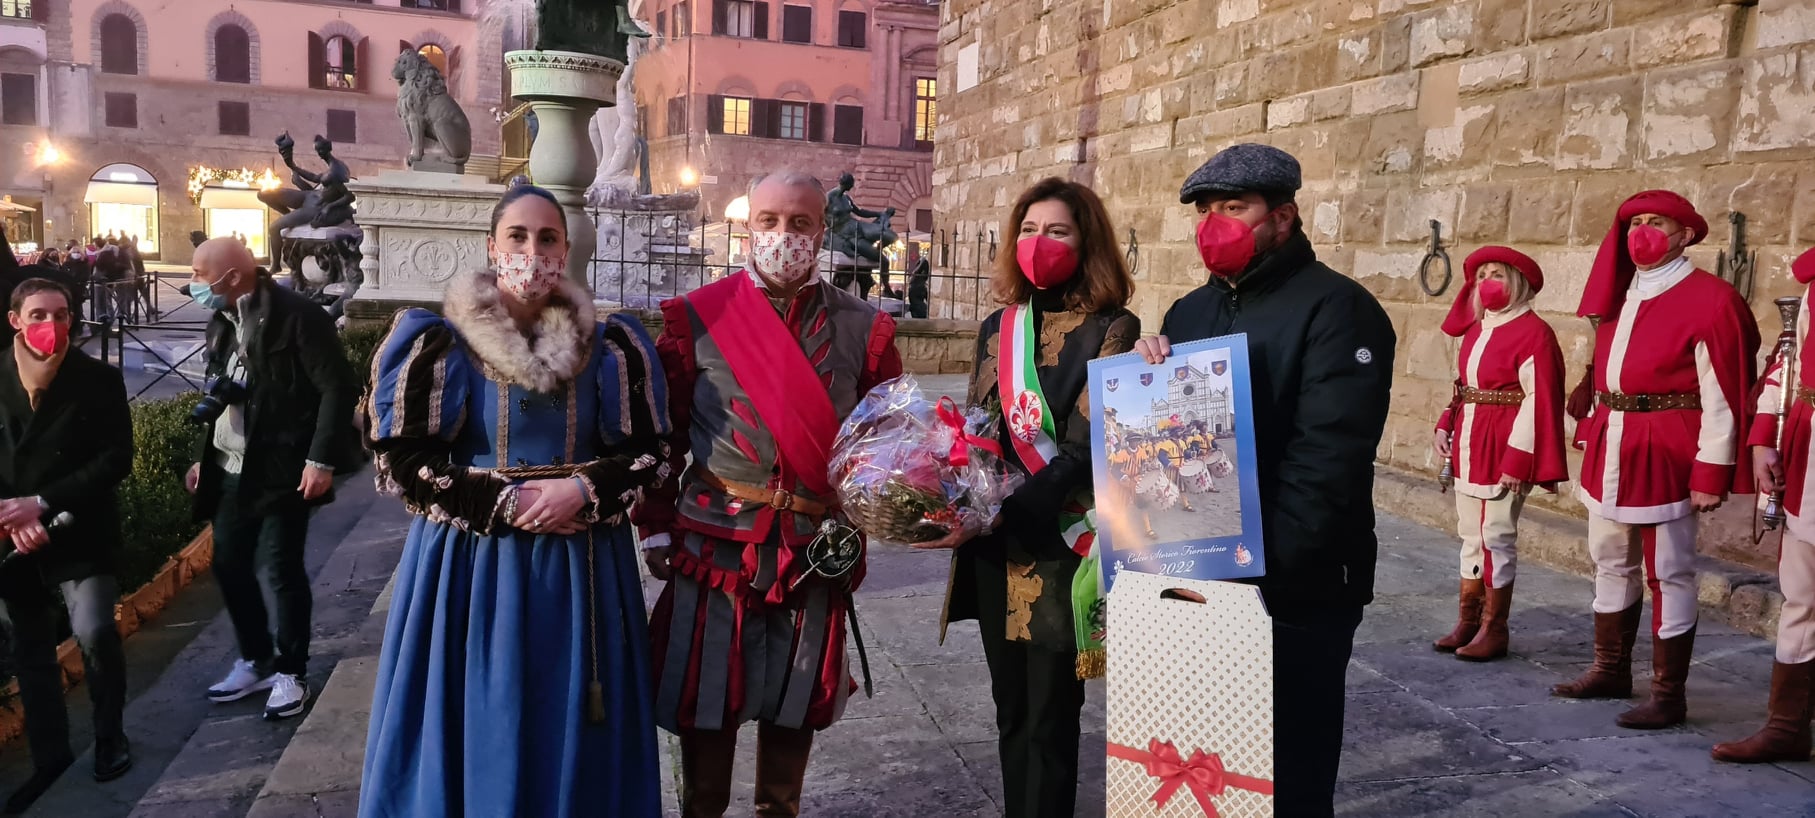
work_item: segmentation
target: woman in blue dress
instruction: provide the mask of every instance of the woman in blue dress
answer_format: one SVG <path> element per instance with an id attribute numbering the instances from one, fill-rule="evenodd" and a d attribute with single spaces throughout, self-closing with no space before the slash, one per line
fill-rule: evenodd
<path id="1" fill-rule="evenodd" d="M 546 191 L 523 184 L 508 191 L 493 212 L 489 270 L 452 279 L 445 294 L 445 319 L 423 310 L 401 311 L 374 361 L 367 423 L 381 490 L 398 495 L 415 515 L 395 581 L 370 720 L 359 814 L 368 818 L 432 818 L 436 816 L 655 816 L 661 811 L 644 606 L 626 508 L 666 472 L 669 421 L 663 377 L 653 343 L 637 320 L 617 315 L 598 320 L 589 293 L 563 276 L 568 249 L 564 213 Z"/>

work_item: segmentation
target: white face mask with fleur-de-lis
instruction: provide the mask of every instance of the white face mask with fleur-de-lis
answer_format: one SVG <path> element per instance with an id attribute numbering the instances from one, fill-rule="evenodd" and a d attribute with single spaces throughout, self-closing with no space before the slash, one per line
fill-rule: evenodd
<path id="1" fill-rule="evenodd" d="M 566 267 L 566 259 L 559 257 L 525 253 L 511 253 L 499 252 L 496 257 L 495 266 L 500 288 L 520 301 L 531 302 L 538 301 L 550 294 L 559 283 Z"/>
<path id="2" fill-rule="evenodd" d="M 752 231 L 749 264 L 753 270 L 766 280 L 785 287 L 809 281 L 818 273 L 817 236 L 783 231 Z"/>

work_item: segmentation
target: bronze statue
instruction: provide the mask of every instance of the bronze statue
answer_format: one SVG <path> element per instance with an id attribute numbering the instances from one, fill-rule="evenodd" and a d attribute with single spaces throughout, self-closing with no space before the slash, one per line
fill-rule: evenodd
<path id="1" fill-rule="evenodd" d="M 286 131 L 275 142 L 296 187 L 259 192 L 258 199 L 282 215 L 270 224 L 271 273 L 281 272 L 287 264 L 295 280 L 297 290 L 327 307 L 336 318 L 360 282 L 361 243 L 364 234 L 354 222 L 354 195 L 347 186 L 352 179 L 348 165 L 334 157 L 332 142 L 318 134 L 313 144 L 326 166 L 319 175 L 297 166 L 294 160 L 294 141 Z M 321 275 L 311 279 L 305 272 L 305 260 L 313 258 Z M 328 295 L 324 292 L 333 284 L 342 284 L 340 293 Z M 308 235 L 291 235 L 308 229 Z"/>
<path id="2" fill-rule="evenodd" d="M 268 241 L 272 256 L 272 272 L 281 271 L 287 229 L 305 226 L 322 229 L 352 222 L 355 195 L 346 187 L 351 178 L 347 165 L 333 156 L 331 142 L 318 134 L 314 139 L 318 155 L 327 165 L 319 175 L 298 167 L 294 160 L 294 141 L 286 131 L 276 139 L 280 155 L 291 171 L 294 188 L 260 191 L 258 199 L 280 215 L 269 227 Z"/>
<path id="3" fill-rule="evenodd" d="M 638 29 L 631 20 L 627 0 L 537 0 L 536 49 L 574 52 L 597 55 L 625 63 L 629 61 L 628 47 L 629 39 Z"/>
<path id="4" fill-rule="evenodd" d="M 879 266 L 886 280 L 888 265 L 879 247 L 894 244 L 898 236 L 889 226 L 896 211 L 892 207 L 880 212 L 870 211 L 859 207 L 848 194 L 854 186 L 854 178 L 850 172 L 841 175 L 837 186 L 827 194 L 826 216 L 827 232 L 825 242 L 826 249 Z M 876 221 L 859 221 L 859 217 Z"/>
<path id="5" fill-rule="evenodd" d="M 412 169 L 445 170 L 450 164 L 454 173 L 462 173 L 471 153 L 471 126 L 464 111 L 448 92 L 446 83 L 439 70 L 416 50 L 406 50 L 398 55 L 391 75 L 400 85 L 396 111 L 404 125 L 410 144 L 408 163 Z M 430 143 L 439 149 L 439 159 L 418 169 Z"/>

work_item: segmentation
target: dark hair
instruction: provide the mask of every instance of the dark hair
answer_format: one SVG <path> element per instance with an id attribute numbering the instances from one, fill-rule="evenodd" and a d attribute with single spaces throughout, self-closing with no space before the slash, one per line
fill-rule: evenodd
<path id="1" fill-rule="evenodd" d="M 1100 198 L 1088 186 L 1056 177 L 1048 177 L 1026 190 L 1014 204 L 1006 232 L 1013 237 L 997 255 L 991 289 L 1000 304 L 1018 304 L 1028 300 L 1037 289 L 1019 268 L 1014 241 L 1018 241 L 1020 227 L 1030 207 L 1042 201 L 1058 201 L 1068 206 L 1078 230 L 1078 254 L 1082 271 L 1067 284 L 1063 297 L 1064 304 L 1070 310 L 1092 313 L 1123 307 L 1132 299 L 1135 285 L 1115 242 L 1114 228 Z"/>
<path id="2" fill-rule="evenodd" d="M 61 285 L 49 279 L 39 277 L 27 279 L 18 284 L 13 291 L 10 304 L 10 310 L 14 313 L 20 312 L 26 299 L 31 296 L 43 293 L 55 293 L 64 297 L 67 305 L 74 305 L 68 290 Z"/>
<path id="3" fill-rule="evenodd" d="M 564 210 L 553 194 L 546 189 L 531 184 L 523 183 L 511 186 L 503 195 L 495 206 L 491 216 L 490 231 L 494 235 L 506 210 L 515 202 L 527 196 L 540 197 L 565 215 Z"/>

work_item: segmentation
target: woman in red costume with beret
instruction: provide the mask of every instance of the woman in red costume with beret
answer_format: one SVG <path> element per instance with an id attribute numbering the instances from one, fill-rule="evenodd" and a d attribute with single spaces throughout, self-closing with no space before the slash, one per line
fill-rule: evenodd
<path id="1" fill-rule="evenodd" d="M 1435 447 L 1453 466 L 1458 514 L 1458 531 L 1462 540 L 1458 621 L 1450 633 L 1434 642 L 1434 648 L 1469 661 L 1487 661 L 1507 655 L 1508 622 L 1516 569 L 1518 520 L 1526 498 L 1534 485 L 1552 491 L 1568 477 L 1563 432 L 1563 358 L 1553 330 L 1530 306 L 1531 299 L 1545 285 L 1541 268 L 1533 259 L 1511 248 L 1488 245 L 1466 258 L 1464 282 L 1442 330 L 1460 339 L 1455 397 L 1436 425 Z"/>

